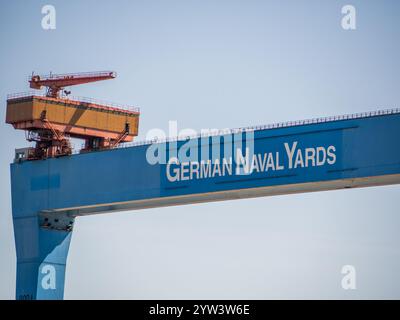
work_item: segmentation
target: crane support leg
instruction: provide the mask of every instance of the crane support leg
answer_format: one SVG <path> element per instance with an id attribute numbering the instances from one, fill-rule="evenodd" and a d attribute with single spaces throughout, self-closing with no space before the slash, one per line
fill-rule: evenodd
<path id="1" fill-rule="evenodd" d="M 14 231 L 17 256 L 16 299 L 24 300 L 43 299 L 63 299 L 66 263 L 72 232 L 72 228 L 69 230 L 57 230 L 41 226 L 41 219 L 38 215 L 14 216 Z"/>

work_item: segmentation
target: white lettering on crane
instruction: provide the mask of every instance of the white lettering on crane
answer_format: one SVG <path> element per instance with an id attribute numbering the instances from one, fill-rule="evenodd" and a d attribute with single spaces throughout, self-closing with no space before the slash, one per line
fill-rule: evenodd
<path id="1" fill-rule="evenodd" d="M 246 148 L 244 154 L 241 148 L 236 148 L 235 158 L 210 159 L 198 161 L 179 161 L 178 157 L 171 157 L 168 161 L 166 167 L 166 175 L 169 182 L 186 181 L 197 179 L 204 179 L 235 175 L 248 175 L 256 173 L 268 173 L 286 169 L 289 170 L 317 167 L 327 165 L 335 165 L 337 158 L 335 145 L 330 145 L 327 147 L 322 146 L 312 147 L 300 147 L 298 140 L 291 143 L 285 142 L 283 145 L 284 153 L 277 151 L 261 153 L 251 153 L 249 148 Z"/>

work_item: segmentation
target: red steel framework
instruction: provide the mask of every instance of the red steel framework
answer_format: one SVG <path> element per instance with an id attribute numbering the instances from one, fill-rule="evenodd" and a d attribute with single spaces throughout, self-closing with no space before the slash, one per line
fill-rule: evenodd
<path id="1" fill-rule="evenodd" d="M 37 94 L 25 95 L 13 95 L 8 98 L 7 115 L 7 122 L 11 124 L 17 129 L 21 129 L 27 132 L 26 139 L 37 143 L 35 148 L 29 148 L 26 158 L 32 160 L 68 155 L 72 153 L 69 137 L 85 139 L 85 147 L 80 151 L 89 151 L 107 148 L 113 148 L 124 142 L 130 142 L 137 134 L 138 118 L 140 113 L 137 109 L 130 110 L 106 103 L 99 103 L 88 99 L 70 100 L 67 96 L 72 92 L 65 90 L 66 87 L 116 78 L 116 72 L 112 71 L 95 72 L 73 73 L 66 74 L 32 75 L 29 79 L 30 87 L 39 90 L 45 87 L 47 92 L 43 97 Z M 41 109 L 40 116 L 33 117 L 35 103 L 43 103 L 56 108 L 67 106 L 81 115 L 86 112 L 89 118 L 100 116 L 110 119 L 119 125 L 121 131 L 110 130 L 106 125 L 94 127 L 77 125 L 76 121 L 52 122 L 49 116 L 49 110 L 45 107 Z M 25 104 L 29 103 L 30 119 L 20 118 L 18 113 L 24 112 Z M 94 116 L 93 110 L 99 112 Z M 126 121 L 121 119 L 126 116 Z"/>
<path id="2" fill-rule="evenodd" d="M 116 77 L 116 72 L 112 71 L 102 71 L 98 72 L 89 72 L 79 73 L 59 74 L 39 75 L 32 75 L 29 81 L 31 88 L 36 89 L 42 89 L 43 86 L 47 88 L 46 92 L 48 97 L 58 98 L 61 90 L 68 86 L 83 84 L 93 82 L 105 80 L 112 79 Z M 69 91 L 64 93 L 70 93 Z"/>

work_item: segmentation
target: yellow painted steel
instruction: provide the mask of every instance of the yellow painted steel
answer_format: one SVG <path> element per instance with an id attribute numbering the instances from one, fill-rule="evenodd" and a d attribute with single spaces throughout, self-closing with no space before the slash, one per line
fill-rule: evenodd
<path id="1" fill-rule="evenodd" d="M 57 101 L 39 97 L 30 97 L 27 99 L 22 99 L 8 100 L 7 105 L 6 122 L 11 124 L 21 122 L 40 120 L 42 112 L 46 110 L 46 117 L 51 123 L 84 128 L 107 131 L 117 133 L 124 131 L 126 122 L 130 128 L 129 135 L 138 135 L 139 113 L 127 113 L 122 111 L 97 108 L 90 104 L 86 103 L 77 104 L 63 100 Z"/>

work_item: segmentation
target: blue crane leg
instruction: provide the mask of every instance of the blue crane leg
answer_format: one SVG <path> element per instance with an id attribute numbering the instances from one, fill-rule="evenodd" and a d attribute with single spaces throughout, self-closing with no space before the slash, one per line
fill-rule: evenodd
<path id="1" fill-rule="evenodd" d="M 66 263 L 72 231 L 56 230 L 47 229 L 39 226 L 39 218 L 37 214 L 36 215 L 23 217 L 14 217 L 14 228 L 17 259 L 16 299 L 22 300 L 43 299 L 63 299 L 64 293 L 64 286 Z"/>

